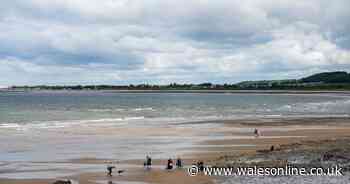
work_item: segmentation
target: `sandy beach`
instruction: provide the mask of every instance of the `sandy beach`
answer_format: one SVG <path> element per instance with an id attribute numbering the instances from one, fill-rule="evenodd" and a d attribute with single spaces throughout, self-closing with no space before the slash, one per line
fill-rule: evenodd
<path id="1" fill-rule="evenodd" d="M 206 139 L 201 140 L 190 147 L 188 152 L 184 152 L 180 155 L 174 154 L 174 156 L 181 156 L 184 160 L 185 166 L 189 166 L 196 161 L 201 160 L 207 165 L 214 165 L 228 163 L 234 159 L 231 158 L 237 158 L 256 155 L 258 150 L 269 149 L 272 145 L 278 148 L 295 143 L 306 144 L 310 141 L 321 142 L 329 140 L 337 142 L 338 139 L 346 139 L 350 134 L 350 118 L 265 118 L 263 119 L 249 119 L 184 123 L 192 127 L 198 124 L 212 124 L 221 125 L 214 128 L 208 127 L 207 129 L 185 128 L 162 127 L 158 129 L 152 129 L 152 131 L 145 131 L 140 128 L 129 128 L 123 129 L 100 127 L 63 130 L 67 134 L 73 134 L 77 131 L 89 134 L 106 134 L 118 132 L 118 134 L 140 134 L 147 132 L 147 136 L 157 136 L 161 137 L 165 135 L 186 136 L 206 136 Z M 0 184 L 48 184 L 53 182 L 58 179 L 71 179 L 79 183 L 89 184 L 106 183 L 122 183 L 129 184 L 152 183 L 166 184 L 185 183 L 201 183 L 205 184 L 214 183 L 220 183 L 220 178 L 201 175 L 192 177 L 187 174 L 186 168 L 166 172 L 165 167 L 167 158 L 153 160 L 153 167 L 150 171 L 143 169 L 143 160 L 137 159 L 124 160 L 112 159 L 91 158 L 81 157 L 80 159 L 40 162 L 25 162 L 28 166 L 24 169 L 9 168 L 5 169 L 7 165 L 15 164 L 15 162 L 1 162 L 0 179 Z M 113 177 L 106 176 L 105 166 L 110 162 L 117 165 L 117 169 L 126 170 L 122 175 L 115 174 Z M 17 176 L 26 175 L 39 172 L 43 172 L 43 178 L 12 178 Z M 253 132 L 254 128 L 258 128 L 261 133 L 260 137 L 254 137 Z M 76 168 L 72 174 L 69 173 L 71 167 Z M 216 134 L 224 135 L 219 137 L 206 135 L 218 135 Z M 86 167 L 92 167 L 91 171 L 88 169 L 80 169 Z M 315 143 L 310 149 L 318 146 Z M 61 165 L 58 170 L 57 165 Z M 29 167 L 33 166 L 32 171 Z M 67 168 L 68 172 L 64 171 Z"/>

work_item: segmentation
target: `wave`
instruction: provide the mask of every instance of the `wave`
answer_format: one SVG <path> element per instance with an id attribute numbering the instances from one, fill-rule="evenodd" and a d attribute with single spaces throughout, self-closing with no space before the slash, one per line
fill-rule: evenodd
<path id="1" fill-rule="evenodd" d="M 78 122 L 85 123 L 83 122 L 87 123 L 102 122 L 110 122 L 117 121 L 121 121 L 124 119 L 122 118 L 104 118 L 100 119 L 86 120 L 80 120 L 76 121 Z"/>
<path id="2" fill-rule="evenodd" d="M 15 123 L 1 123 L 0 126 L 0 128 L 18 128 L 21 126 L 19 124 Z"/>
<path id="3" fill-rule="evenodd" d="M 93 112 L 111 112 L 120 111 L 124 111 L 128 109 L 116 108 L 111 109 L 109 108 L 103 108 L 101 109 L 88 109 L 88 111 Z"/>
<path id="4" fill-rule="evenodd" d="M 72 120 L 50 121 L 38 121 L 23 123 L 0 123 L 0 129 L 10 129 L 23 130 L 21 131 L 32 129 L 54 129 L 84 126 L 94 126 L 92 127 L 101 126 L 150 126 L 148 127 L 157 126 L 166 126 L 180 123 L 201 122 L 206 122 L 210 123 L 214 121 L 227 120 L 253 119 L 270 118 L 302 118 L 341 117 L 349 117 L 350 115 L 346 113 L 330 114 L 329 113 L 315 114 L 311 113 L 307 114 L 296 114 L 272 113 L 270 114 L 240 114 L 222 115 L 204 116 L 182 117 L 155 117 L 151 118 L 142 116 L 114 118 L 89 119 L 83 120 Z"/>
<path id="5" fill-rule="evenodd" d="M 151 107 L 146 107 L 144 108 L 138 108 L 132 109 L 135 111 L 151 111 L 155 110 Z"/>
<path id="6" fill-rule="evenodd" d="M 320 113 L 341 114 L 349 114 L 350 110 L 350 100 L 336 100 L 334 101 L 317 102 L 303 103 L 299 103 L 283 105 L 283 106 L 277 109 L 277 111 L 295 112 L 298 113 L 302 112 L 305 113 L 316 113 L 316 114 Z"/>
<path id="7" fill-rule="evenodd" d="M 72 120 L 52 121 L 36 121 L 24 123 L 0 123 L 0 128 L 14 129 L 21 130 L 26 130 L 31 128 L 38 129 L 47 129 L 62 128 L 74 126 L 79 125 L 88 125 L 86 126 L 93 125 L 106 125 L 103 123 L 109 123 L 109 125 L 120 125 L 116 122 L 123 122 L 139 120 L 145 119 L 145 117 L 141 116 L 139 117 L 133 117 L 113 118 L 103 118 L 99 119 L 81 120 Z"/>
<path id="8" fill-rule="evenodd" d="M 111 112 L 126 111 L 154 111 L 154 108 L 152 107 L 139 107 L 137 108 L 103 108 L 99 109 L 101 108 L 93 109 L 88 109 L 88 111 L 93 112 Z"/>
<path id="9" fill-rule="evenodd" d="M 146 118 L 143 116 L 139 116 L 141 117 L 128 117 L 122 119 L 124 120 L 141 120 Z"/>

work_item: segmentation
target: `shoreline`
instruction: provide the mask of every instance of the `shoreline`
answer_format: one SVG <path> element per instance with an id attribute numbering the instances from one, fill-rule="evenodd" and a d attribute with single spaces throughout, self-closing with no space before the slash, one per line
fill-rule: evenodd
<path id="1" fill-rule="evenodd" d="M 218 159 L 234 157 L 245 157 L 256 154 L 258 150 L 267 150 L 272 144 L 278 148 L 284 145 L 303 144 L 308 141 L 319 141 L 336 139 L 345 137 L 350 135 L 350 118 L 300 118 L 294 119 L 272 118 L 274 119 L 250 120 L 235 120 L 215 121 L 211 123 L 221 124 L 222 128 L 210 129 L 206 130 L 200 134 L 221 134 L 226 135 L 221 139 L 213 139 L 208 135 L 208 140 L 204 140 L 191 146 L 191 153 L 184 157 L 184 161 L 187 166 L 198 160 L 203 160 L 207 163 L 213 165 L 217 163 Z M 187 177 L 185 170 L 170 172 L 164 171 L 165 162 L 166 158 L 154 160 L 155 168 L 150 172 L 144 172 L 142 165 L 143 160 L 131 160 L 119 161 L 117 165 L 127 170 L 127 174 L 120 176 L 116 176 L 111 179 L 115 182 L 127 184 L 131 182 L 140 182 L 145 181 L 149 183 L 166 183 L 173 184 L 182 183 L 213 183 L 216 178 L 210 177 L 194 177 L 196 178 Z M 81 183 L 93 184 L 97 181 L 108 181 L 109 178 L 105 176 L 105 168 L 106 163 L 113 161 L 117 162 L 118 160 L 95 158 L 78 158 L 80 159 L 68 160 L 61 162 L 38 162 L 37 164 L 47 165 L 49 166 L 57 164 L 67 164 L 73 166 L 85 165 L 86 166 L 93 165 L 100 169 L 100 171 L 89 172 L 85 171 L 79 172 L 80 174 L 56 178 L 71 178 L 77 180 Z M 0 177 L 0 184 L 31 184 L 52 183 L 54 179 L 6 179 Z M 256 127 L 262 131 L 262 135 L 258 138 L 254 138 L 250 130 Z M 14 170 L 10 172 L 21 174 L 21 171 Z M 176 180 L 179 176 L 186 179 L 183 180 Z M 243 146 L 248 144 L 255 145 L 251 147 Z M 100 131 L 105 132 L 102 128 L 95 133 Z M 174 182 L 166 182 L 169 180 L 175 180 Z M 205 145 L 200 147 L 196 145 Z M 199 131 L 194 129 L 193 131 Z"/>
<path id="2" fill-rule="evenodd" d="M 90 92 L 92 93 L 96 92 L 109 93 L 129 93 L 133 94 L 144 93 L 150 94 L 148 93 L 166 93 L 170 94 L 174 93 L 175 94 L 179 93 L 202 94 L 200 93 L 207 94 L 341 94 L 350 95 L 350 90 L 214 90 L 216 89 L 210 90 L 38 90 L 34 89 L 34 90 L 30 89 L 26 90 L 13 90 L 10 89 L 6 90 L 0 90 L 0 93 L 7 93 L 5 92 L 12 93 L 10 92 L 15 93 L 38 92 L 55 92 L 59 93 L 60 92 L 65 93 L 69 92 L 74 93 L 86 93 Z"/>

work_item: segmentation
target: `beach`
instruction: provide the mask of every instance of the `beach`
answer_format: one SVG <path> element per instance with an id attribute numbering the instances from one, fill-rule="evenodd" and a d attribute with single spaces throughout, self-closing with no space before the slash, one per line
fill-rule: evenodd
<path id="1" fill-rule="evenodd" d="M 31 91 L 27 92 L 0 92 L 0 184 L 45 183 L 49 184 L 61 179 L 70 179 L 76 183 L 93 184 L 100 183 L 104 184 L 117 183 L 131 184 L 158 183 L 231 183 L 246 183 L 247 179 L 253 183 L 260 183 L 250 176 L 241 181 L 241 177 L 227 177 L 207 176 L 202 173 L 194 177 L 188 175 L 187 170 L 192 164 L 202 161 L 208 166 L 221 166 L 229 164 L 247 165 L 235 159 L 256 160 L 250 156 L 262 159 L 260 153 L 271 154 L 268 150 L 273 146 L 278 151 L 295 144 L 307 144 L 307 141 L 317 141 L 321 144 L 325 141 L 343 139 L 349 135 L 350 99 L 347 93 L 286 93 L 280 94 L 256 93 L 119 93 L 104 91 Z M 167 160 L 171 159 L 175 162 L 177 158 L 182 158 L 184 165 L 183 169 L 165 170 Z M 152 157 L 152 170 L 146 170 L 143 166 L 146 156 Z M 107 165 L 115 166 L 113 177 L 107 176 Z M 284 160 L 291 160 L 290 155 L 284 155 Z M 310 150 L 317 149 L 317 144 L 313 144 Z M 259 137 L 254 134 L 255 128 L 260 133 Z"/>
<path id="2" fill-rule="evenodd" d="M 314 144 L 310 146 L 310 141 L 318 142 L 333 141 L 332 145 L 338 141 L 348 139 L 350 131 L 350 118 L 264 118 L 262 119 L 248 119 L 215 121 L 179 123 L 170 127 L 162 127 L 148 131 L 138 128 L 126 128 L 96 127 L 62 128 L 58 131 L 67 135 L 85 134 L 99 136 L 105 136 L 113 133 L 122 136 L 132 135 L 153 136 L 160 138 L 171 135 L 183 137 L 186 136 L 199 140 L 191 142 L 191 146 L 187 145 L 184 148 L 189 150 L 179 155 L 175 152 L 171 157 L 175 159 L 177 155 L 184 159 L 184 163 L 187 167 L 199 160 L 203 160 L 206 165 L 217 165 L 231 163 L 237 158 L 252 157 L 258 153 L 257 150 L 268 150 L 272 145 L 277 148 L 296 143 L 303 145 L 309 145 L 310 150 L 316 149 L 318 144 Z M 121 160 L 117 158 L 107 158 L 81 157 L 78 159 L 67 160 L 27 161 L 13 161 L 1 162 L 0 183 L 13 184 L 31 184 L 52 183 L 58 179 L 71 179 L 80 183 L 129 183 L 203 183 L 230 183 L 230 177 L 223 180 L 219 177 L 214 177 L 201 175 L 197 176 L 188 176 L 186 169 L 180 169 L 166 172 L 165 168 L 167 157 L 160 159 L 154 159 L 152 171 L 146 171 L 143 167 L 143 159 L 129 159 Z M 108 163 L 115 163 L 118 168 L 126 171 L 121 175 L 116 174 L 112 177 L 107 177 L 105 168 Z M 258 137 L 254 136 L 253 131 L 256 127 L 262 134 Z M 194 127 L 205 124 L 207 128 L 196 129 L 189 127 Z M 212 128 L 211 124 L 215 124 L 216 128 Z M 22 148 L 29 145 L 20 145 Z M 201 138 L 206 134 L 206 139 Z M 289 156 L 285 156 L 287 161 Z M 176 129 L 175 126 L 181 127 Z"/>

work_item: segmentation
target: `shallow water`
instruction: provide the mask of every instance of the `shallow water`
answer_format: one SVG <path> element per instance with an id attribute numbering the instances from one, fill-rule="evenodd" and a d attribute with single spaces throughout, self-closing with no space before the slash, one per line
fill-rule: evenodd
<path id="1" fill-rule="evenodd" d="M 228 136 L 223 129 L 219 131 L 220 125 L 213 123 L 184 123 L 184 122 L 250 118 L 270 118 L 316 116 L 324 117 L 333 116 L 348 116 L 350 112 L 350 97 L 338 95 L 315 95 L 243 94 L 171 94 L 161 93 L 133 94 L 98 92 L 26 92 L 22 93 L 0 92 L 0 99 L 0 156 L 0 161 L 46 161 L 72 159 L 84 157 L 101 158 L 134 159 L 143 159 L 146 154 L 151 154 L 156 158 L 173 157 L 190 151 L 194 144 L 208 140 L 252 138 L 255 137 L 236 135 Z M 252 132 L 250 128 L 238 128 L 229 130 L 240 133 Z M 218 132 L 210 131 L 214 129 Z"/>
<path id="2" fill-rule="evenodd" d="M 227 134 L 227 130 L 221 124 L 207 122 L 210 120 L 239 119 L 251 118 L 312 117 L 349 116 L 350 110 L 350 100 L 347 96 L 331 95 L 312 95 L 224 94 L 128 94 L 93 92 L 29 92 L 27 93 L 0 93 L 0 177 L 16 178 L 20 176 L 10 171 L 15 170 L 22 173 L 21 177 L 37 176 L 42 177 L 55 173 L 59 176 L 67 174 L 65 169 L 58 165 L 44 165 L 41 170 L 39 165 L 31 163 L 36 161 L 47 162 L 84 158 L 95 158 L 119 160 L 144 159 L 145 155 L 150 155 L 155 159 L 173 158 L 193 152 L 201 152 L 200 148 L 209 148 L 214 145 L 206 145 L 201 143 L 208 140 L 239 139 L 254 139 L 253 135 L 241 135 L 248 132 L 252 132 L 252 128 L 236 128 L 230 129 L 231 133 L 240 133 L 237 135 Z M 68 171 L 72 173 L 84 171 L 104 170 L 103 166 L 75 165 Z M 297 129 L 301 127 L 290 127 L 286 129 L 271 128 L 270 130 L 285 131 L 290 128 Z M 280 138 L 280 136 L 263 136 L 260 138 Z M 186 123 L 193 121 L 208 121 L 205 123 Z M 238 145 L 225 145 L 224 147 L 235 147 Z M 249 144 L 238 146 L 255 147 Z M 27 171 L 29 167 L 36 171 Z"/>

